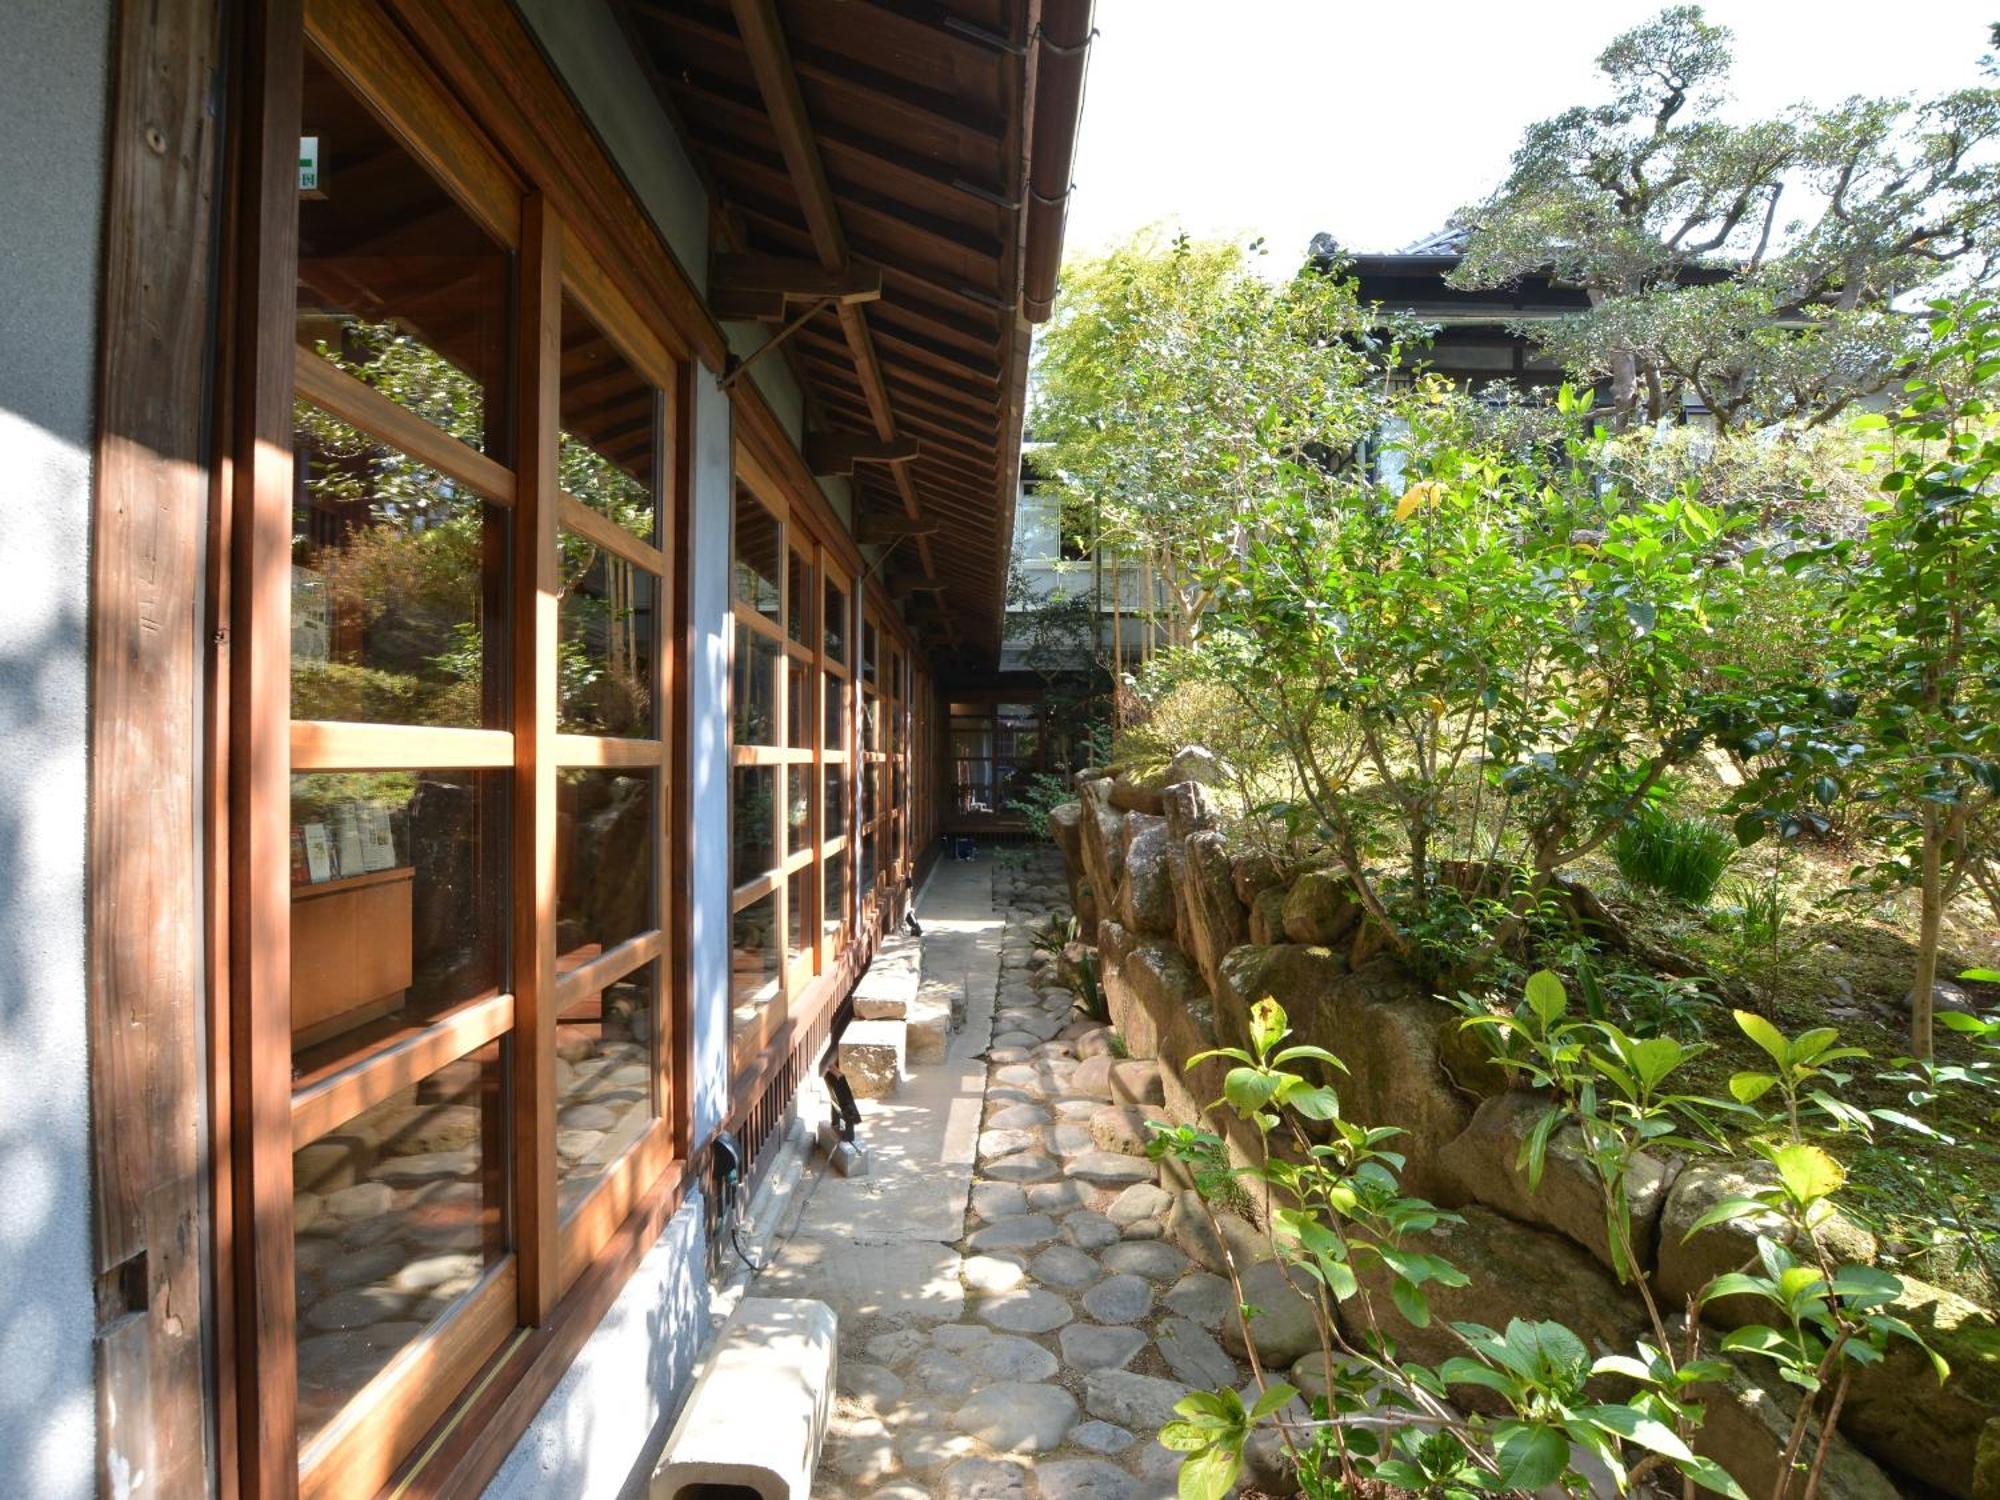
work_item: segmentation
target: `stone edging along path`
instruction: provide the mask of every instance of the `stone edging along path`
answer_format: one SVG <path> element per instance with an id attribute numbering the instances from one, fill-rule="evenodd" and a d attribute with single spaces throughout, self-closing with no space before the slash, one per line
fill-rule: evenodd
<path id="1" fill-rule="evenodd" d="M 936 1299 L 936 1309 L 885 1299 L 841 1310 L 838 1409 L 813 1492 L 824 1500 L 1143 1500 L 1174 1495 L 1179 1458 L 1152 1439 L 1189 1388 L 1246 1384 L 1249 1372 L 1218 1339 L 1233 1300 L 1226 1280 L 1203 1269 L 1166 1237 L 1176 1202 L 1143 1154 L 1144 1116 L 1160 1113 L 1157 1063 L 1120 1060 L 1106 1027 L 1074 1017 L 1074 999 L 1032 949 L 1032 927 L 1063 903 L 1056 866 L 1037 851 L 1026 865 L 992 864 L 992 899 L 1005 921 L 968 1211 L 956 1249 L 962 1300 Z"/>

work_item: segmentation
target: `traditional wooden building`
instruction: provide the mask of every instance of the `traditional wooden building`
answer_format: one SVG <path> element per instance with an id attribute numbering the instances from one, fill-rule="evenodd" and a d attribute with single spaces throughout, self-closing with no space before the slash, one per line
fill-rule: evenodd
<path id="1" fill-rule="evenodd" d="M 8 935 L 0 991 L 0 1491 L 22 1497 L 622 1496 L 642 1479 L 704 1336 L 718 1215 L 711 1146 L 728 1131 L 755 1160 L 842 1020 L 845 999 L 939 845 L 952 703 L 997 664 L 1030 335 L 1052 300 L 1092 16 L 1084 0 L 17 0 L 0 11 L 14 81 L 0 93 L 0 464 L 7 603 L 0 607 L 0 923 Z"/>

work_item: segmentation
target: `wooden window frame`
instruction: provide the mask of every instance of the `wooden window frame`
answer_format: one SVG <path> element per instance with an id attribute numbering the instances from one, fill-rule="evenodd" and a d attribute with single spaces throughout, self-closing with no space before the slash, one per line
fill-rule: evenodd
<path id="1" fill-rule="evenodd" d="M 643 319 L 601 257 L 481 135 L 383 6 L 372 0 L 255 0 L 242 20 L 243 108 L 232 123 L 240 182 L 227 278 L 218 528 L 214 534 L 216 863 L 211 880 L 229 960 L 215 979 L 219 1296 L 228 1407 L 220 1413 L 225 1492 L 250 1497 L 375 1495 L 396 1482 L 416 1495 L 436 1492 L 438 1454 L 463 1453 L 446 1417 L 539 1389 L 550 1350 L 579 1336 L 680 1199 L 690 1141 L 685 968 L 668 935 L 686 930 L 683 900 L 667 874 L 686 837 L 677 796 L 686 614 L 677 586 L 687 507 L 689 404 L 683 357 Z M 289 721 L 293 401 L 301 398 L 456 480 L 504 511 L 515 558 L 511 709 L 504 729 Z M 488 769 L 509 779 L 511 959 L 502 985 L 293 1082 L 289 1008 L 289 780 L 294 772 L 409 768 Z M 308 44 L 436 182 L 513 256 L 513 465 L 503 465 L 442 432 L 293 341 L 301 62 Z M 302 1450 L 297 1438 L 291 1151 L 440 1068 L 505 1038 L 514 1236 L 473 1288 L 371 1378 Z M 655 738 L 638 740 L 556 732 L 556 540 L 564 524 L 656 578 Z M 661 394 L 664 448 L 656 544 L 629 535 L 557 487 L 561 300 L 566 289 Z M 554 1158 L 554 1036 L 558 1011 L 651 962 L 658 1115 L 558 1223 Z M 653 772 L 653 927 L 589 960 L 564 963 L 554 949 L 556 772 L 577 765 Z"/>

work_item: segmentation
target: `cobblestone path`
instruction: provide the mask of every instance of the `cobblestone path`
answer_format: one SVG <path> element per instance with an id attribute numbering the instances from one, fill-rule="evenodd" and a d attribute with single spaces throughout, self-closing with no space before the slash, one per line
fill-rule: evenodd
<path id="1" fill-rule="evenodd" d="M 1174 1201 L 1143 1154 L 1144 1120 L 1161 1098 L 1155 1063 L 1119 1059 L 1109 1030 L 1076 1014 L 1074 997 L 1033 947 L 1033 932 L 1061 904 L 1059 877 L 1051 863 L 1032 857 L 1027 865 L 992 865 L 994 906 L 1005 918 L 977 1146 L 962 1237 L 953 1248 L 964 1297 L 942 1318 L 888 1304 L 875 1317 L 842 1311 L 838 1413 L 813 1492 L 826 1500 L 1146 1500 L 1173 1495 L 1179 1459 L 1151 1437 L 1191 1386 L 1244 1385 L 1248 1371 L 1218 1341 L 1231 1300 L 1227 1281 L 1196 1266 L 1166 1236 Z"/>

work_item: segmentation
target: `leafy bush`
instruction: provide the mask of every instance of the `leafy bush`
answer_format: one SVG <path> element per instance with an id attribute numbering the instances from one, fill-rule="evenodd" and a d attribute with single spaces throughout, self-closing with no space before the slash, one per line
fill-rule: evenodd
<path id="1" fill-rule="evenodd" d="M 1647 805 L 1613 839 L 1612 850 L 1620 874 L 1633 886 L 1665 894 L 1692 907 L 1705 907 L 1733 861 L 1738 846 L 1732 831 L 1702 816 L 1680 814 Z"/>
<path id="2" fill-rule="evenodd" d="M 1228 1109 L 1265 1143 L 1259 1159 L 1238 1167 L 1216 1133 L 1189 1126 L 1157 1129 L 1148 1152 L 1183 1164 L 1205 1204 L 1223 1203 L 1248 1180 L 1269 1209 L 1269 1247 L 1290 1286 L 1311 1308 L 1330 1387 L 1300 1414 L 1301 1392 L 1265 1372 L 1249 1334 L 1255 1396 L 1228 1388 L 1190 1393 L 1158 1438 L 1187 1457 L 1178 1478 L 1181 1500 L 1220 1500 L 1239 1476 L 1245 1445 L 1258 1428 L 1274 1430 L 1303 1492 L 1315 1500 L 1391 1488 L 1442 1496 L 1557 1490 L 1579 1498 L 1596 1492 L 1574 1456 L 1594 1459 L 1622 1495 L 1644 1474 L 1746 1500 L 1738 1481 L 1691 1446 L 1705 1416 L 1704 1387 L 1732 1376 L 1715 1352 L 1737 1353 L 1803 1393 L 1782 1452 L 1784 1476 L 1770 1500 L 1814 1500 L 1854 1369 L 1880 1361 L 1892 1340 L 1923 1341 L 1888 1308 L 1904 1289 L 1898 1277 L 1870 1266 L 1836 1263 L 1820 1232 L 1847 1177 L 1837 1161 L 1801 1134 L 1801 1115 L 1823 1116 L 1837 1129 L 1868 1129 L 1871 1117 L 1836 1099 L 1831 1065 L 1860 1054 L 1823 1028 L 1789 1039 L 1760 1017 L 1737 1011 L 1737 1024 L 1771 1061 L 1771 1071 L 1734 1074 L 1728 1101 L 1685 1095 L 1678 1073 L 1703 1050 L 1666 1037 L 1634 1038 L 1609 1021 L 1573 1016 L 1561 980 L 1542 970 L 1512 1012 L 1477 1014 L 1464 1023 L 1489 1033 L 1499 1063 L 1543 1091 L 1548 1106 L 1521 1154 L 1531 1190 L 1538 1189 L 1556 1131 L 1575 1126 L 1582 1159 L 1602 1197 L 1614 1269 L 1642 1298 L 1649 1330 L 1631 1349 L 1596 1356 L 1562 1323 L 1513 1320 L 1501 1331 L 1466 1322 L 1450 1325 L 1464 1352 L 1427 1367 L 1404 1356 L 1377 1323 L 1369 1282 L 1384 1281 L 1400 1316 L 1420 1328 L 1432 1322 L 1429 1288 L 1468 1285 L 1465 1273 L 1426 1248 L 1430 1230 L 1457 1217 L 1400 1191 L 1396 1129 L 1346 1120 L 1334 1079 L 1346 1067 L 1323 1048 L 1290 1044 L 1285 1010 L 1268 996 L 1251 1009 L 1248 1046 L 1205 1053 L 1230 1065 L 1212 1115 Z M 1702 1287 L 1693 1306 L 1730 1295 L 1762 1303 L 1765 1319 L 1726 1332 L 1712 1348 L 1700 1319 L 1671 1325 L 1629 1237 L 1628 1183 L 1642 1153 L 1700 1151 L 1716 1140 L 1723 1114 L 1749 1115 L 1776 1185 L 1716 1204 L 1692 1228 L 1732 1221 L 1756 1229 L 1756 1258 Z M 1477 1387 L 1501 1406 L 1497 1417 L 1467 1410 L 1452 1388 Z M 1254 1316 L 1233 1251 L 1224 1250 L 1241 1320 Z"/>

